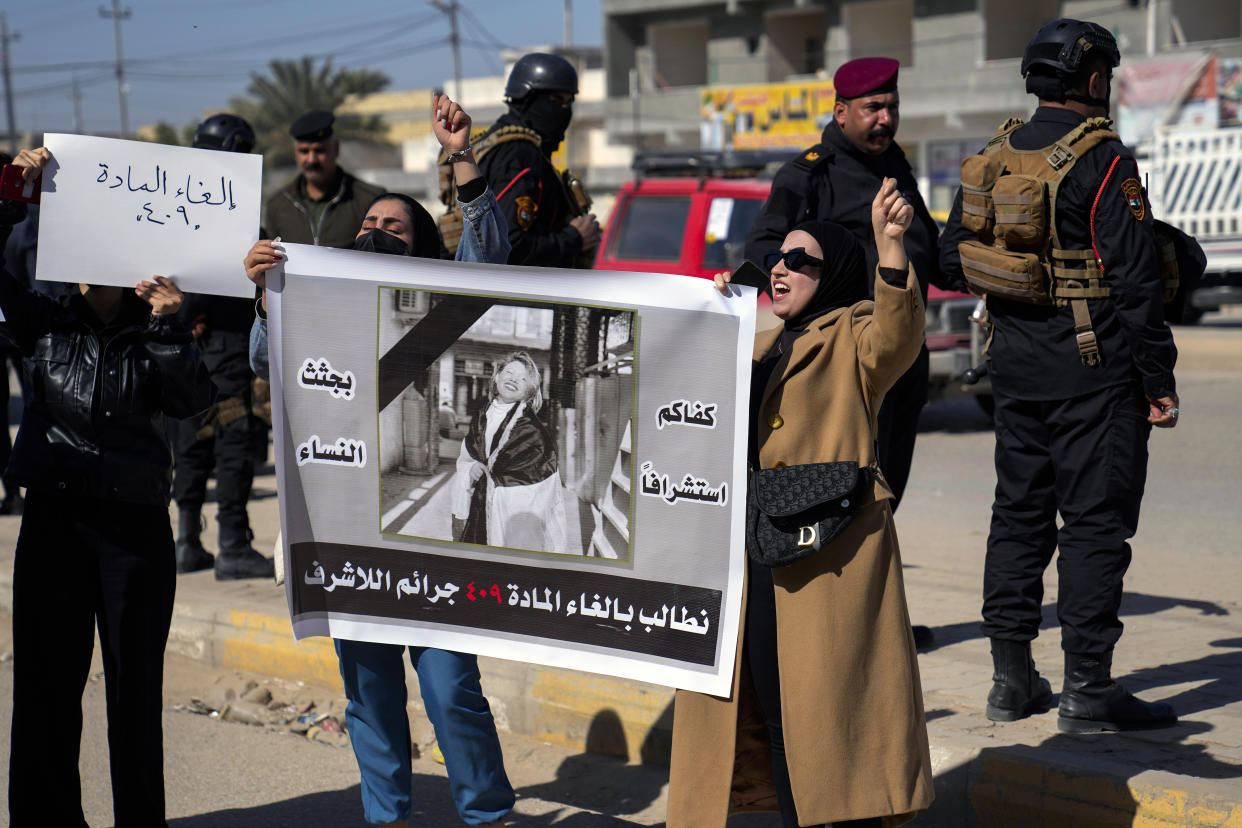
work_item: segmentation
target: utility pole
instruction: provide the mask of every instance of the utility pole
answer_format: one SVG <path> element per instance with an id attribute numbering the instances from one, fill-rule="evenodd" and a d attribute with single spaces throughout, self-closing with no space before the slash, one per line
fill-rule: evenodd
<path id="1" fill-rule="evenodd" d="M 568 49 L 572 44 L 572 0 L 564 0 L 563 25 L 564 29 L 563 36 L 564 46 Z"/>
<path id="2" fill-rule="evenodd" d="M 75 71 L 72 81 L 73 85 L 72 99 L 74 107 L 74 132 L 80 135 L 83 131 L 82 98 L 78 77 Z"/>
<path id="3" fill-rule="evenodd" d="M 458 0 L 427 0 L 428 3 L 438 10 L 447 14 L 449 18 L 450 28 L 450 42 L 453 54 L 454 76 L 454 93 L 453 98 L 457 103 L 461 104 L 462 89 L 461 84 L 460 41 L 458 26 Z"/>
<path id="4" fill-rule="evenodd" d="M 18 140 L 15 123 L 13 95 L 10 67 L 10 53 L 9 44 L 20 39 L 20 33 L 14 32 L 10 34 L 7 28 L 7 21 L 4 13 L 0 11 L 0 57 L 2 57 L 2 71 L 5 90 L 5 100 L 8 128 L 10 139 L 10 155 L 16 156 L 18 149 Z"/>
<path id="5" fill-rule="evenodd" d="M 117 80 L 120 121 L 120 134 L 123 139 L 128 134 L 127 93 L 124 77 L 124 66 L 120 25 L 122 20 L 129 19 L 132 14 L 131 9 L 127 8 L 122 11 L 119 6 L 119 0 L 113 0 L 111 9 L 101 6 L 99 10 L 100 16 L 106 18 L 112 18 L 114 25 L 114 33 L 116 57 L 116 63 L 115 72 Z"/>

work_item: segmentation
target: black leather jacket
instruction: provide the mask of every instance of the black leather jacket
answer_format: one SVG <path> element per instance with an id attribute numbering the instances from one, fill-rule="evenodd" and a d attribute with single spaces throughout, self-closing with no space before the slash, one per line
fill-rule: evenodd
<path id="1" fill-rule="evenodd" d="M 9 330 L 22 355 L 31 393 L 23 415 L 6 478 L 31 489 L 137 503 L 167 505 L 170 499 L 171 457 L 164 429 L 164 415 L 183 419 L 200 413 L 215 401 L 216 392 L 186 327 L 172 316 L 152 316 L 149 305 L 125 289 L 120 311 L 112 322 L 103 323 L 78 293 L 54 301 L 25 289 L 5 270 L 0 270 L 0 302 Z"/>

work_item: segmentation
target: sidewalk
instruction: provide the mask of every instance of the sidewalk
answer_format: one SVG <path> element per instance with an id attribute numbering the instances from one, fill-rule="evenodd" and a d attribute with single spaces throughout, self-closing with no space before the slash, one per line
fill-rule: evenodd
<path id="1" fill-rule="evenodd" d="M 983 544 L 989 514 L 991 434 L 977 425 L 962 429 L 932 422 L 920 438 L 915 477 L 898 517 L 912 618 L 934 629 L 936 648 L 919 655 L 937 787 L 937 803 L 913 824 L 917 826 L 1242 826 L 1242 557 L 1230 525 L 1212 527 L 1215 546 L 1160 548 L 1181 526 L 1141 528 L 1122 610 L 1127 629 L 1116 655 L 1114 674 L 1147 700 L 1170 700 L 1183 719 L 1174 729 L 1133 734 L 1073 737 L 1057 733 L 1055 711 L 1004 726 L 987 721 L 981 713 L 992 675 L 987 643 L 977 630 Z M 481 659 L 484 683 L 500 729 L 569 747 L 666 765 L 671 735 L 672 691 L 660 687 L 494 659 Z M 337 662 L 329 639 L 293 642 L 283 590 L 266 581 L 218 583 L 208 571 L 180 577 L 169 651 L 207 664 L 340 687 Z M 1058 691 L 1063 673 L 1054 610 L 1055 570 L 1047 580 L 1044 630 L 1033 649 L 1041 671 Z M 251 510 L 258 548 L 270 555 L 277 528 L 275 482 L 270 472 L 258 480 Z M 1222 370 L 1237 375 L 1236 350 L 1219 359 L 1214 346 L 1202 356 L 1203 374 L 1183 381 L 1183 400 L 1198 387 L 1201 399 L 1222 383 Z M 11 614 L 12 557 L 20 519 L 0 517 L 0 617 Z M 1152 476 L 1147 489 L 1161 522 L 1160 499 L 1175 497 L 1178 482 L 1163 484 Z M 1152 469 L 1159 468 L 1161 451 L 1178 452 L 1177 443 L 1153 441 Z M 1175 517 L 1190 526 L 1204 519 L 1174 504 Z M 207 546 L 214 549 L 214 515 L 209 504 Z M 1218 392 L 1236 403 L 1236 378 Z M 953 479 L 935 478 L 934 469 L 952 468 Z"/>

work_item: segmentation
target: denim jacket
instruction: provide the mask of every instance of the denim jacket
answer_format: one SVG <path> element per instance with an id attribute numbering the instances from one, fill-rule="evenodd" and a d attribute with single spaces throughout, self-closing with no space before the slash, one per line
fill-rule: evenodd
<path id="1" fill-rule="evenodd" d="M 502 264 L 507 262 L 510 246 L 505 220 L 498 207 L 495 196 L 489 185 L 482 195 L 469 202 L 461 203 L 465 224 L 456 256 L 456 261 Z M 249 350 L 250 364 L 256 375 L 264 379 L 269 379 L 268 333 L 266 317 L 262 315 L 261 304 L 256 301 L 256 318 L 251 328 Z"/>

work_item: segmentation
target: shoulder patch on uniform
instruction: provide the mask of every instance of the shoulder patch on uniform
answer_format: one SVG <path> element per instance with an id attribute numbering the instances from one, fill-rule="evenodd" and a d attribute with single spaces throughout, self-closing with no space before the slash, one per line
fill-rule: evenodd
<path id="1" fill-rule="evenodd" d="M 832 150 L 822 144 L 818 144 L 809 148 L 792 160 L 791 164 L 796 168 L 809 172 L 815 169 L 821 164 L 833 157 Z"/>
<path id="2" fill-rule="evenodd" d="M 1127 203 L 1128 208 L 1137 221 L 1142 221 L 1146 214 L 1146 209 L 1142 191 L 1142 186 L 1137 178 L 1129 178 L 1122 181 L 1121 186 L 1122 193 Z"/>
<path id="3" fill-rule="evenodd" d="M 520 196 L 515 199 L 516 213 L 516 219 L 520 229 L 524 231 L 530 230 L 534 223 L 538 207 L 533 198 L 526 196 Z"/>

